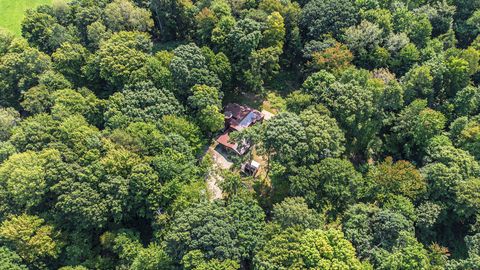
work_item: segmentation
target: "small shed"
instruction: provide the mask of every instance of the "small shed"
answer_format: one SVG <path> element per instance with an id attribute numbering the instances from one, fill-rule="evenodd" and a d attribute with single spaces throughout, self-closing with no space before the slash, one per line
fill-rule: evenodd
<path id="1" fill-rule="evenodd" d="M 252 161 L 243 164 L 241 169 L 243 173 L 244 173 L 247 175 L 255 176 L 259 170 L 261 165 L 257 161 L 253 160 L 250 160 Z"/>

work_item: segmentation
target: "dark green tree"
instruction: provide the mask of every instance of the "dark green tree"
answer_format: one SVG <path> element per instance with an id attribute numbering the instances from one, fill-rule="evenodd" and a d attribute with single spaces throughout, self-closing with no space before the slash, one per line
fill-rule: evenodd
<path id="1" fill-rule="evenodd" d="M 299 196 L 303 196 L 309 205 L 317 209 L 331 211 L 331 214 L 335 215 L 344 211 L 347 207 L 358 199 L 362 197 L 363 179 L 360 173 L 356 172 L 353 166 L 349 161 L 331 158 L 326 158 L 317 164 L 307 167 L 303 167 L 299 168 L 297 173 L 289 178 L 291 185 L 291 194 Z"/>

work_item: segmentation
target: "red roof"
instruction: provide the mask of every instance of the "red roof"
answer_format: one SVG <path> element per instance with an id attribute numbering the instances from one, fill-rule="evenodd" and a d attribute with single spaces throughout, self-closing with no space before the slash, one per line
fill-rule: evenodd
<path id="1" fill-rule="evenodd" d="M 231 103 L 233 104 L 228 104 L 225 108 L 226 124 L 227 128 L 231 128 L 235 130 L 241 130 L 254 124 L 258 121 L 263 121 L 263 115 L 257 110 L 251 108 L 247 106 L 240 105 L 235 103 Z"/>
<path id="2" fill-rule="evenodd" d="M 242 155 L 246 153 L 250 147 L 250 143 L 244 140 L 240 145 L 240 146 L 236 143 L 232 143 L 231 144 L 229 135 L 232 130 L 227 130 L 227 131 L 218 137 L 216 141 L 223 146 L 236 152 L 237 154 Z"/>
<path id="3" fill-rule="evenodd" d="M 229 142 L 230 138 L 229 139 L 229 134 L 230 133 L 226 132 L 225 133 L 221 135 L 217 138 L 217 142 L 225 146 L 234 150 L 236 150 L 237 146 L 237 144 L 235 143 L 231 143 Z"/>

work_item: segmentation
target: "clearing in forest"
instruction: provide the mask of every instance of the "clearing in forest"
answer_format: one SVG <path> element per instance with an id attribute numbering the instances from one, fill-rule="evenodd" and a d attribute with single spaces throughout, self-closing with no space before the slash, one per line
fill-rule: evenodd
<path id="1" fill-rule="evenodd" d="M 9 30 L 16 35 L 21 36 L 21 23 L 24 17 L 26 9 L 31 9 L 43 4 L 50 4 L 53 0 L 0 0 L 0 11 L 2 15 L 0 17 L 0 28 L 5 28 Z"/>

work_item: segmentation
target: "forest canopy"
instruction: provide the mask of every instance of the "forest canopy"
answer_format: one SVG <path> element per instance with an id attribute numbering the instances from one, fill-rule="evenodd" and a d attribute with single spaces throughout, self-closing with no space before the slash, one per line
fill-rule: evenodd
<path id="1" fill-rule="evenodd" d="M 62 0 L 28 10 L 21 25 L 22 38 L 0 28 L 0 269 L 31 269 L 232 270 L 326 269 L 469 270 L 480 269 L 480 0 Z M 252 125 L 225 134 L 231 117 L 226 111 L 228 105 L 249 108 Z M 221 168 L 216 148 L 221 134 L 231 136 L 223 144 L 248 148 L 244 153 L 224 153 L 229 168 Z M 245 165 L 261 167 L 253 175 L 245 173 Z"/>

